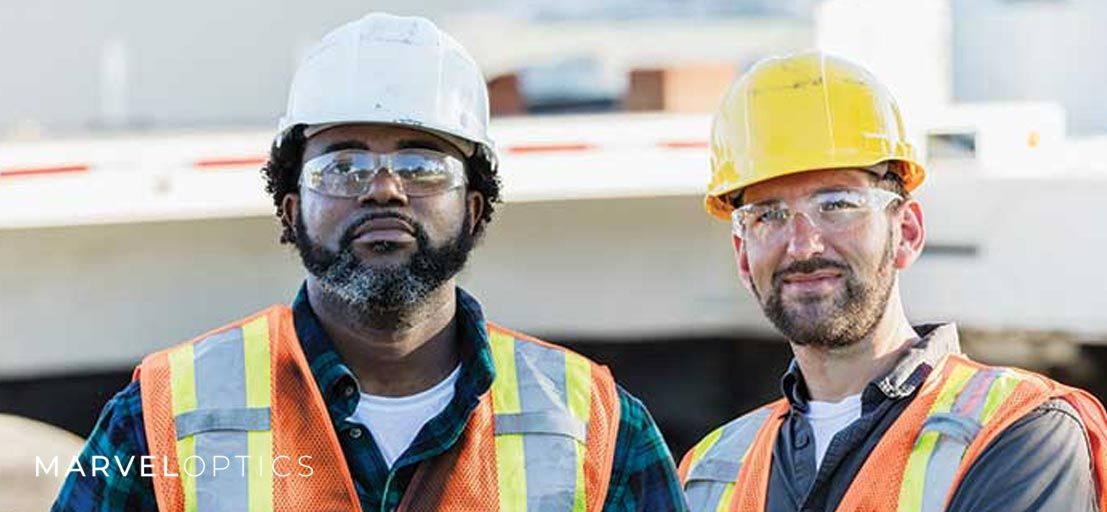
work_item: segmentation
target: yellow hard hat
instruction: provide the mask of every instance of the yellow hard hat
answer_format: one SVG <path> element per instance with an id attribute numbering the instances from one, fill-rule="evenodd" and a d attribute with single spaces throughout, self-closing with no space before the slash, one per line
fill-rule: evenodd
<path id="1" fill-rule="evenodd" d="M 791 174 L 814 170 L 840 168 L 866 168 L 886 161 L 897 161 L 903 164 L 886 166 L 901 174 L 907 191 L 915 189 L 924 179 L 924 169 L 917 161 L 913 147 L 908 143 L 899 110 L 891 94 L 873 75 L 856 63 L 817 51 L 807 51 L 781 57 L 764 59 L 756 64 L 730 87 L 714 117 L 711 136 L 712 176 L 705 200 L 706 211 L 716 217 L 728 221 L 733 208 L 723 197 L 756 183 Z"/>

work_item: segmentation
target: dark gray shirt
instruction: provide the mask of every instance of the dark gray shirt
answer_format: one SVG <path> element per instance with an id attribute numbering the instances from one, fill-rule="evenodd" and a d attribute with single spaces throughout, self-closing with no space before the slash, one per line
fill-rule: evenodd
<path id="1" fill-rule="evenodd" d="M 808 401 L 806 386 L 795 362 L 782 379 L 783 392 L 791 407 L 775 444 L 768 493 L 767 512 L 834 511 L 875 445 L 916 395 L 919 386 L 943 356 L 960 352 L 956 329 L 952 324 L 930 324 L 915 327 L 921 338 L 887 375 L 870 383 L 862 392 L 862 416 L 833 438 L 819 468 L 815 468 L 815 446 L 813 429 L 804 416 Z M 981 454 L 955 492 L 948 512 L 1020 511 L 1045 511 L 1072 512 L 1097 511 L 1089 445 L 1081 421 L 1073 408 L 1063 401 L 1054 400 L 1032 411 L 1007 429 Z"/>

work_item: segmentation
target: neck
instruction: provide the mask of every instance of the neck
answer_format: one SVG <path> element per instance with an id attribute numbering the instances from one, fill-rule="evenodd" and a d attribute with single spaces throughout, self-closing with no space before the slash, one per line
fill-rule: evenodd
<path id="1" fill-rule="evenodd" d="M 308 297 L 324 331 L 329 335 L 337 351 L 358 379 L 362 392 L 382 396 L 407 396 L 429 389 L 449 375 L 459 362 L 455 315 L 456 310 L 455 281 L 450 279 L 410 310 L 388 314 L 386 318 L 365 318 L 323 291 L 313 277 L 309 276 L 307 280 Z"/>
<path id="2" fill-rule="evenodd" d="M 904 352 L 918 336 L 911 327 L 902 309 L 898 291 L 893 289 L 884 314 L 873 331 L 866 338 L 850 346 L 830 349 L 818 347 L 792 345 L 796 360 L 803 375 L 811 400 L 835 402 L 852 395 L 860 394 L 868 383 L 891 370 Z"/>

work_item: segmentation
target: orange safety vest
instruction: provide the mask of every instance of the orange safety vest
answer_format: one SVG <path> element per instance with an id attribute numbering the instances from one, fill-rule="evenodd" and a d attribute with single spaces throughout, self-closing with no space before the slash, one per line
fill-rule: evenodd
<path id="1" fill-rule="evenodd" d="M 876 445 L 851 484 L 836 510 L 847 512 L 942 512 L 965 474 L 979 456 L 1007 427 L 1050 399 L 1062 399 L 1072 405 L 1082 419 L 1089 441 L 1100 510 L 1107 510 L 1107 415 L 1099 401 L 1087 392 L 1060 384 L 1041 375 L 1017 369 L 984 366 L 958 354 L 946 356 L 922 385 L 918 393 Z M 761 512 L 765 510 L 773 448 L 778 433 L 788 413 L 790 404 L 783 398 L 743 416 L 709 434 L 686 455 L 680 465 L 679 474 L 693 512 L 710 511 Z"/>
<path id="2" fill-rule="evenodd" d="M 145 431 L 153 464 L 153 484 L 160 512 L 271 511 L 360 511 L 360 502 L 328 411 L 296 337 L 291 309 L 275 306 L 172 348 L 148 355 L 134 372 L 141 385 Z M 482 395 L 461 437 L 447 452 L 420 464 L 401 502 L 399 511 L 600 511 L 607 494 L 620 415 L 616 386 L 608 369 L 566 349 L 488 324 L 489 342 L 497 375 L 489 391 Z"/>

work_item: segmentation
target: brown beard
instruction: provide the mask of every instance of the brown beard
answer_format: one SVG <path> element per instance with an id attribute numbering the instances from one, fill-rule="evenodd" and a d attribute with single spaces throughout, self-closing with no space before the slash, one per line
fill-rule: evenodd
<path id="1" fill-rule="evenodd" d="M 772 289 L 767 301 L 763 300 L 755 285 L 753 290 L 766 316 L 783 335 L 796 345 L 833 349 L 854 345 L 869 336 L 874 330 L 882 317 L 891 293 L 894 274 L 892 268 L 893 250 L 892 237 L 890 233 L 878 268 L 870 280 L 862 281 L 852 269 L 844 263 L 818 257 L 794 263 L 774 273 L 772 280 Z M 840 271 L 845 283 L 845 289 L 832 299 L 821 297 L 808 300 L 800 299 L 798 304 L 790 307 L 785 305 L 782 298 L 783 276 L 795 272 L 807 273 L 829 268 Z"/>

